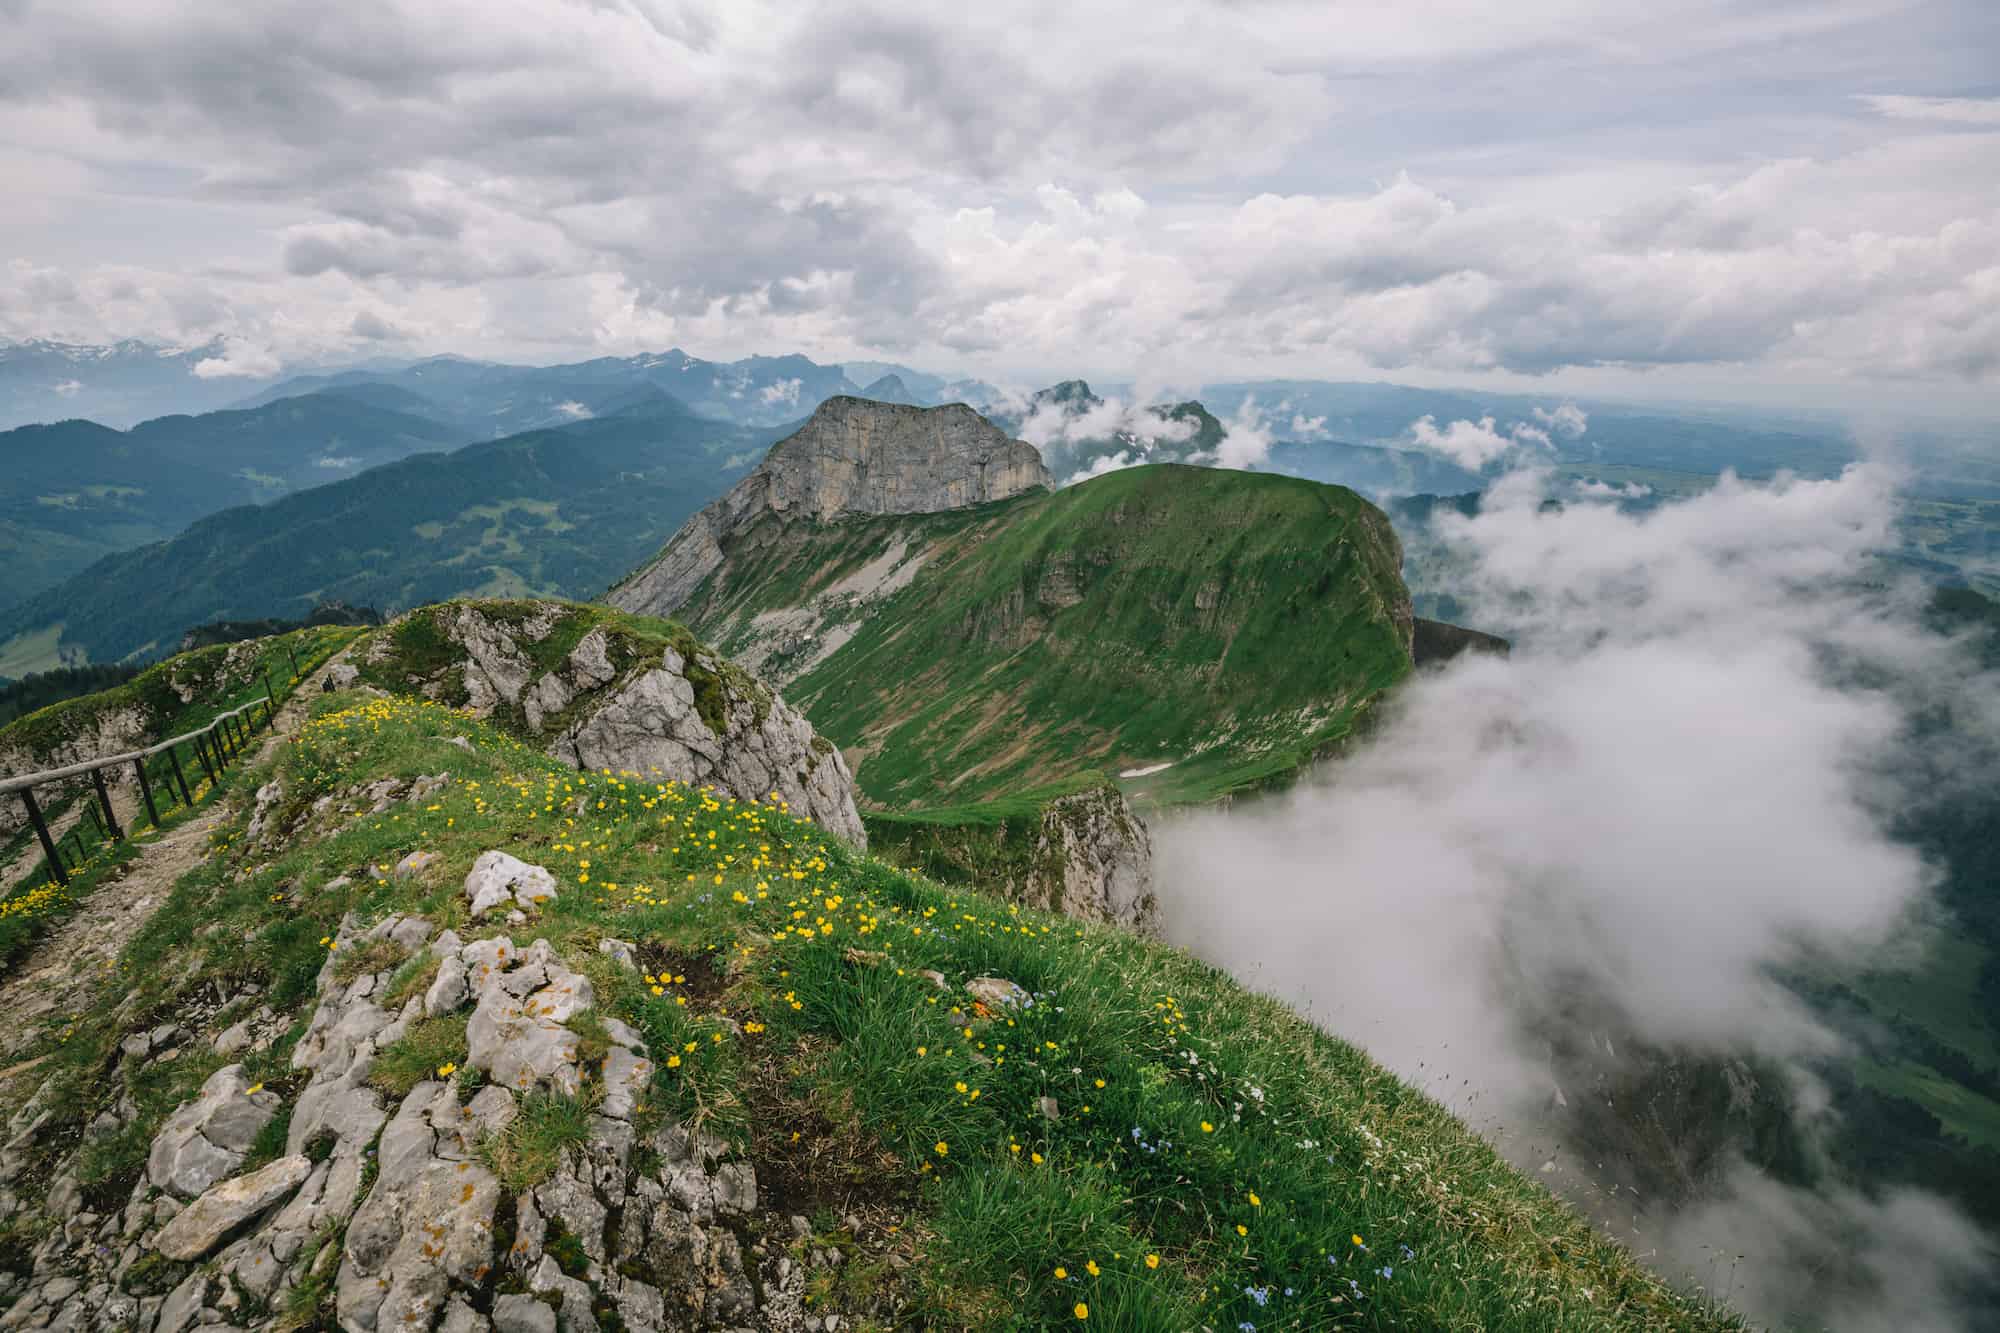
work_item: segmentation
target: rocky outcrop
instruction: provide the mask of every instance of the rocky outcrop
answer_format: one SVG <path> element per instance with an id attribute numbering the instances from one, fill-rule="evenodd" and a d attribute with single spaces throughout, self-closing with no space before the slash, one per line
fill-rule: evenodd
<path id="1" fill-rule="evenodd" d="M 148 1165 L 122 1206 L 94 1212 L 68 1157 L 42 1201 L 16 1197 L 0 1169 L 0 1213 L 12 1219 L 45 1213 L 27 1268 L 0 1271 L 1 1329 L 191 1333 L 337 1326 L 346 1333 L 588 1333 L 608 1327 L 646 1333 L 718 1327 L 812 1333 L 852 1326 L 798 1255 L 814 1231 L 805 1218 L 771 1212 L 751 1162 L 727 1141 L 649 1110 L 657 1072 L 642 1034 L 596 1006 L 592 985 L 542 938 L 523 948 L 501 935 L 467 942 L 417 916 L 392 915 L 371 925 L 348 915 L 331 941 L 311 1019 L 292 1056 L 295 1079 L 284 1153 L 253 1170 L 231 1174 L 283 1104 L 278 1095 L 244 1083 L 240 1066 L 220 1070 L 157 1131 Z M 390 1001 L 392 980 L 404 960 L 426 954 L 456 966 L 463 985 L 443 1016 L 473 1007 L 462 1074 L 446 1065 L 398 1095 L 384 1092 L 377 1069 L 433 1007 L 421 994 Z M 536 1173 L 501 1178 L 517 1118 L 536 1103 L 580 1093 L 589 1131 Z M 528 1017 L 557 1055 L 535 1058 L 536 1042 L 481 1032 L 481 1013 Z M 10 1151 L 50 1118 L 39 1093 L 9 1119 Z M 835 1251 L 814 1249 L 811 1268 L 833 1267 Z M 380 967 L 354 974 L 343 962 L 359 956 Z M 148 1033 L 136 1057 L 156 1049 Z"/>
<path id="2" fill-rule="evenodd" d="M 1028 900 L 1077 919 L 1120 924 L 1151 934 L 1158 931 L 1158 905 L 1153 891 L 1151 837 L 1117 786 L 1107 783 L 1054 801 L 1044 807 L 1033 864 L 1024 892 Z"/>
<path id="3" fill-rule="evenodd" d="M 1116 784 L 1104 781 L 999 820 L 979 819 L 962 822 L 882 815 L 870 819 L 877 856 L 951 883 L 967 883 L 1024 904 L 1086 921 L 1116 924 L 1149 934 L 1159 932 L 1158 907 L 1153 888 L 1151 843 L 1148 829 Z"/>
<path id="4" fill-rule="evenodd" d="M 1503 656 L 1510 655 L 1511 645 L 1508 640 L 1499 636 L 1445 622 L 1423 618 L 1413 618 L 1412 652 L 1414 665 L 1420 668 L 1441 665 L 1467 653 Z"/>
<path id="5" fill-rule="evenodd" d="M 651 638 L 600 622 L 578 634 L 597 614 L 586 608 L 538 602 L 465 602 L 424 609 L 384 631 L 368 653 L 368 665 L 384 682 L 502 718 L 552 754 L 580 768 L 607 769 L 716 789 L 739 800 L 779 801 L 792 813 L 812 820 L 857 848 L 866 847 L 851 775 L 838 749 L 819 737 L 806 719 L 755 678 L 688 639 Z M 413 631 L 450 651 L 423 662 L 397 646 Z M 567 652 L 551 651 L 550 644 L 572 642 Z"/>
<path id="6" fill-rule="evenodd" d="M 825 522 L 848 516 L 939 512 L 994 501 L 1054 484 L 1035 447 L 1010 437 L 964 404 L 925 408 L 842 396 L 825 400 L 800 431 L 773 447 L 760 466 L 722 497 L 691 518 L 654 559 L 612 590 L 606 599 L 622 609 L 656 615 L 672 614 L 723 561 L 732 538 L 770 514 L 782 522 L 804 519 Z"/>

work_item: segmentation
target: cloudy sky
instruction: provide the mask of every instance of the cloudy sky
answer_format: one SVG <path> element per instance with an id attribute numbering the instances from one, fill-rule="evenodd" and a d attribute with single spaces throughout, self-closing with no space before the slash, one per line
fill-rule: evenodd
<path id="1" fill-rule="evenodd" d="M 0 0 L 0 337 L 231 339 L 231 368 L 438 351 L 545 361 L 678 345 L 711 358 L 800 349 L 825 361 L 870 355 L 997 376 L 1085 372 L 1164 380 L 1276 374 L 1701 392 L 1754 387 L 1976 403 L 2000 381 L 2000 7 L 1984 0 L 1327 0 L 958 6 L 613 0 L 262 0 L 253 6 L 165 0 Z"/>

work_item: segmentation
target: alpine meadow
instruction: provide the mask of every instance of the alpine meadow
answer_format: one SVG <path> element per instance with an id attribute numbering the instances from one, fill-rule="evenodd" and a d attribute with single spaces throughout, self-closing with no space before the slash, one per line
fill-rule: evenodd
<path id="1" fill-rule="evenodd" d="M 0 834 L 0 1333 L 899 1333 L 903 1330 L 2000 1333 L 2000 10 L 1979 0 L 1520 0 L 1515 4 L 1178 0 L 940 10 L 899 0 L 368 0 L 352 5 L 0 0 Z"/>

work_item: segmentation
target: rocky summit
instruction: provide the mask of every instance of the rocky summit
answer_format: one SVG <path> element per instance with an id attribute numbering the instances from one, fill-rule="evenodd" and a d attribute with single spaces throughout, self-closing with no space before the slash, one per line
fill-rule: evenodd
<path id="1" fill-rule="evenodd" d="M 963 403 L 927 408 L 842 396 L 825 400 L 801 429 L 773 447 L 759 467 L 684 524 L 656 557 L 610 591 L 607 601 L 625 610 L 658 615 L 672 614 L 722 562 L 732 538 L 770 514 L 784 520 L 830 521 L 852 516 L 929 513 L 965 508 L 1052 486 L 1054 481 L 1034 446 L 1012 438 Z"/>

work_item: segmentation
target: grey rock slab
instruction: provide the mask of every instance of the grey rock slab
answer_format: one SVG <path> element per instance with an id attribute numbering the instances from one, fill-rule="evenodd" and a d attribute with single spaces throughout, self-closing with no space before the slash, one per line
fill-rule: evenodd
<path id="1" fill-rule="evenodd" d="M 1031 1002 L 1031 996 L 1017 984 L 1001 978 L 987 976 L 975 978 L 966 983 L 965 990 L 975 1000 L 996 1011 L 1007 1008 L 1024 1007 Z"/>
<path id="2" fill-rule="evenodd" d="M 535 1296 L 520 1294 L 509 1294 L 497 1297 L 493 1304 L 492 1322 L 495 1333 L 556 1333 L 556 1311 Z"/>
<path id="3" fill-rule="evenodd" d="M 517 904 L 523 908 L 533 908 L 537 903 L 555 898 L 557 893 L 554 876 L 545 868 L 527 863 L 503 851 L 491 850 L 478 857 L 466 879 L 464 889 L 473 917 L 481 917 L 504 904 Z"/>
<path id="4" fill-rule="evenodd" d="M 153 1245 L 166 1258 L 191 1262 L 206 1255 L 233 1229 L 291 1194 L 311 1174 L 312 1164 L 303 1156 L 288 1156 L 277 1160 L 256 1171 L 214 1185 L 200 1195 L 160 1230 Z"/>
<path id="5" fill-rule="evenodd" d="M 494 1082 L 507 1089 L 526 1091 L 544 1082 L 571 1096 L 581 1087 L 577 1036 L 559 1023 L 543 1018 L 496 985 L 484 991 L 467 1027 L 468 1064 L 487 1073 Z"/>
<path id="6" fill-rule="evenodd" d="M 925 513 L 976 505 L 1055 484 L 1035 447 L 1012 438 L 963 403 L 927 409 L 837 395 L 821 404 L 801 429 L 772 448 L 761 464 L 726 494 L 690 519 L 655 559 L 612 590 L 606 600 L 625 611 L 670 616 L 722 562 L 724 550 L 734 536 L 768 516 L 826 521 L 850 515 Z"/>
<path id="7" fill-rule="evenodd" d="M 453 1296 L 438 1327 L 438 1333 L 483 1333 L 492 1327 L 487 1317 L 482 1315 L 460 1296 Z"/>
<path id="8" fill-rule="evenodd" d="M 545 1255 L 528 1277 L 528 1285 L 533 1292 L 557 1296 L 559 1302 L 557 1325 L 562 1333 L 597 1333 L 599 1326 L 591 1310 L 591 1289 L 585 1282 L 564 1275 L 552 1257 Z"/>
<path id="9" fill-rule="evenodd" d="M 234 1172 L 259 1132 L 278 1110 L 281 1102 L 274 1092 L 252 1092 L 240 1065 L 229 1065 L 211 1075 L 196 1098 L 174 1111 L 157 1134 L 148 1153 L 147 1175 L 154 1185 L 191 1199 Z"/>
<path id="10" fill-rule="evenodd" d="M 465 1004 L 470 994 L 467 968 L 461 959 L 453 953 L 443 956 L 437 975 L 424 994 L 424 1008 L 427 1015 L 434 1017 L 454 1012 Z"/>
<path id="11" fill-rule="evenodd" d="M 164 1299 L 153 1333 L 178 1333 L 194 1324 L 206 1302 L 210 1279 L 206 1273 L 198 1271 L 191 1274 Z"/>
<path id="12" fill-rule="evenodd" d="M 605 1091 L 601 1109 L 604 1115 L 621 1120 L 631 1120 L 650 1085 L 654 1070 L 651 1061 L 635 1054 L 622 1046 L 613 1046 L 602 1060 L 600 1070 Z"/>

